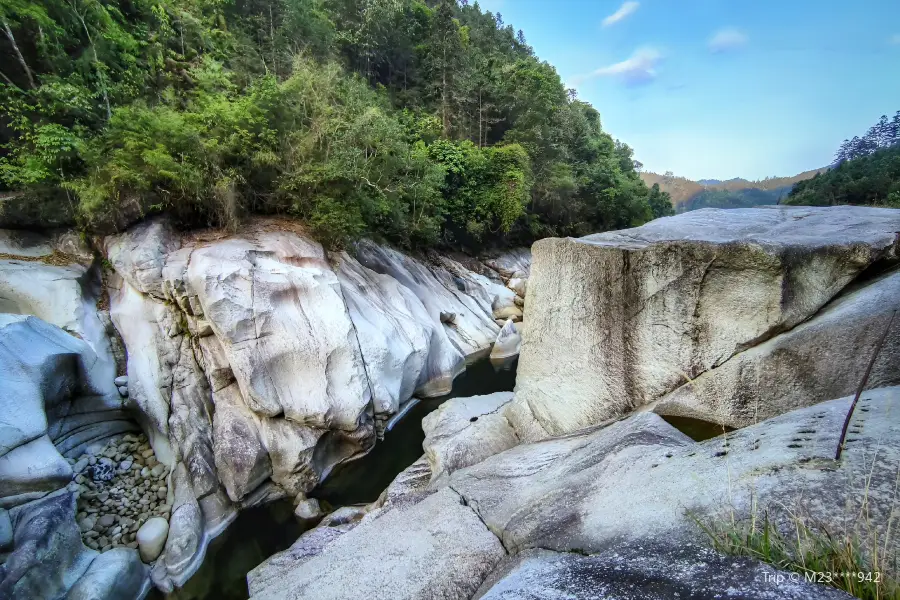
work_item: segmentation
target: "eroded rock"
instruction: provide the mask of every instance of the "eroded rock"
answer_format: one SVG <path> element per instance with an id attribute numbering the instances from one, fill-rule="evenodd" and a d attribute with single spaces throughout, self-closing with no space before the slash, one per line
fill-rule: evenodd
<path id="1" fill-rule="evenodd" d="M 862 273 L 897 262 L 896 231 L 900 230 L 900 211 L 862 207 L 778 208 L 725 210 L 705 209 L 653 221 L 639 228 L 572 239 L 547 239 L 536 242 L 528 292 L 529 328 L 520 356 L 517 398 L 549 435 L 565 434 L 622 415 L 651 402 L 812 317 Z M 782 380 L 778 398 L 769 398 L 760 419 L 790 409 L 794 385 Z M 805 379 L 802 384 L 815 384 L 801 395 L 809 403 L 825 397 L 830 388 Z M 837 360 L 834 350 L 822 362 L 823 367 Z"/>

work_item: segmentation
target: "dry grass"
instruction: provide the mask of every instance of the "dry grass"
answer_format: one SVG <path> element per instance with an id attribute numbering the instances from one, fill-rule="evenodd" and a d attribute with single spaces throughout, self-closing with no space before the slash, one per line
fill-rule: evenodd
<path id="1" fill-rule="evenodd" d="M 732 511 L 729 516 L 716 520 L 693 517 L 694 521 L 703 532 L 716 550 L 724 554 L 750 557 L 769 564 L 779 569 L 803 574 L 803 580 L 835 587 L 863 600 L 900 600 L 897 558 L 891 556 L 892 517 L 884 528 L 875 527 L 862 510 L 853 530 L 864 532 L 834 534 L 821 524 L 802 517 L 795 513 L 780 512 L 776 519 L 767 511 L 760 512 L 754 503 L 750 518 L 738 519 Z"/>

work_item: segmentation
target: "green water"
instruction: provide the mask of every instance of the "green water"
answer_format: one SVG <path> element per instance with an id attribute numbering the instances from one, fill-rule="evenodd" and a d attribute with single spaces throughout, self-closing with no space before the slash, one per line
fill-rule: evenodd
<path id="1" fill-rule="evenodd" d="M 734 431 L 734 428 L 698 419 L 687 417 L 660 415 L 664 420 L 689 437 L 696 441 L 702 441 L 713 438 L 728 432 Z"/>

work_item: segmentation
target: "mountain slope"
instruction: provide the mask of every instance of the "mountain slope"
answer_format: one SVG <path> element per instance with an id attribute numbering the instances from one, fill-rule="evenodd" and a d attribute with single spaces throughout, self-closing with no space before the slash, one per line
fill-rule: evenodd
<path id="1" fill-rule="evenodd" d="M 754 181 L 738 178 L 723 181 L 708 179 L 697 181 L 675 176 L 670 173 L 662 175 L 650 172 L 641 172 L 641 177 L 648 186 L 659 184 L 661 190 L 670 193 L 676 212 L 682 212 L 707 207 L 731 208 L 769 204 L 777 204 L 780 199 L 786 197 L 797 182 L 807 180 L 828 169 L 823 168 L 807 171 L 791 177 L 777 177 Z"/>

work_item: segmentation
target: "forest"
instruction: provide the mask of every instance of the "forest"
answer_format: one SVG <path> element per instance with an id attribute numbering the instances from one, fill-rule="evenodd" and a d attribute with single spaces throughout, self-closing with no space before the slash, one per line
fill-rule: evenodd
<path id="1" fill-rule="evenodd" d="M 186 225 L 236 227 L 249 214 L 281 214 L 301 219 L 327 246 L 341 247 L 364 235 L 408 247 L 442 246 L 470 249 L 633 226 L 673 212 L 669 195 L 642 183 L 630 148 L 603 131 L 598 111 L 565 87 L 554 68 L 537 57 L 522 33 L 473 2 L 393 0 L 1 0 L 0 7 L 0 222 L 35 226 L 74 224 L 88 232 L 113 232 L 153 213 L 170 212 Z"/>
<path id="2" fill-rule="evenodd" d="M 843 141 L 835 157 L 835 162 L 832 168 L 808 180 L 797 183 L 788 197 L 783 200 L 782 204 L 824 206 L 849 204 L 858 205 L 868 205 L 900 208 L 900 110 L 890 121 L 885 114 L 864 136 Z"/>

